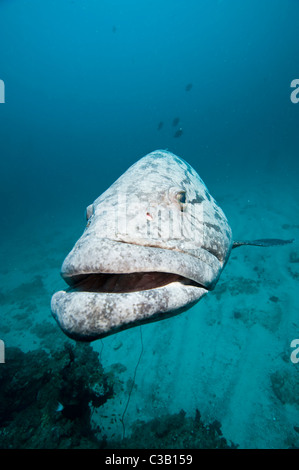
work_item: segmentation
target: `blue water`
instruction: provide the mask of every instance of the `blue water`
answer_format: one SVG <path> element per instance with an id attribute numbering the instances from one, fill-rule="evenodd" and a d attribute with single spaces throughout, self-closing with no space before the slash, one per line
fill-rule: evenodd
<path id="1" fill-rule="evenodd" d="M 52 293 L 64 285 L 59 277 L 60 265 L 83 230 L 85 208 L 135 161 L 155 149 L 166 148 L 189 162 L 198 172 L 227 215 L 236 238 L 260 238 L 265 237 L 298 238 L 299 105 L 291 102 L 291 80 L 299 78 L 299 35 L 298 31 L 299 3 L 295 0 L 185 0 L 155 0 L 147 1 L 97 0 L 39 1 L 1 0 L 0 5 L 0 78 L 5 84 L 5 103 L 0 104 L 0 169 L 1 313 L 0 336 L 6 347 L 14 346 L 26 351 L 46 345 L 47 341 L 32 330 L 32 324 L 51 324 L 51 342 L 64 340 L 51 316 L 49 304 Z M 256 297 L 241 290 L 238 305 L 244 306 L 248 294 L 252 303 L 239 315 L 233 294 L 222 297 L 228 317 L 204 321 L 213 339 L 216 334 L 231 345 L 230 330 L 232 312 L 246 319 L 240 325 L 249 331 L 237 347 L 245 352 L 248 339 L 260 337 L 260 344 L 275 345 L 276 364 L 272 372 L 268 361 L 259 373 L 269 379 L 267 404 L 277 412 L 267 417 L 276 427 L 265 439 L 263 429 L 257 441 L 253 436 L 262 422 L 251 417 L 264 413 L 258 405 L 244 414 L 244 420 L 234 421 L 240 410 L 228 407 L 227 414 L 216 415 L 243 387 L 246 394 L 246 367 L 242 384 L 236 390 L 233 386 L 236 369 L 232 368 L 226 395 L 215 398 L 215 388 L 207 375 L 199 394 L 210 396 L 216 411 L 203 410 L 207 418 L 223 420 L 227 438 L 237 439 L 239 426 L 242 447 L 287 447 L 299 445 L 299 402 L 292 398 L 279 400 L 271 387 L 270 374 L 287 365 L 292 390 L 297 386 L 298 366 L 289 361 L 289 342 L 299 336 L 298 301 L 294 293 L 298 287 L 298 244 L 290 247 L 264 253 L 247 251 L 239 254 L 224 276 L 223 285 L 229 286 L 231 277 L 235 275 L 235 284 L 248 277 L 256 281 L 261 289 Z M 203 398 L 194 399 L 186 393 L 198 380 L 196 369 L 187 369 L 196 352 L 185 341 L 179 345 L 184 351 L 175 350 L 176 341 L 165 354 L 167 365 L 178 353 L 186 362 L 182 366 L 190 380 L 185 386 L 183 376 L 180 390 L 174 389 L 169 407 L 164 404 L 158 411 L 178 412 L 182 408 L 191 413 L 195 402 L 203 408 Z M 103 366 L 125 361 L 126 354 L 119 355 L 122 347 L 132 349 L 132 337 L 137 350 L 126 366 L 130 378 L 139 354 L 139 333 L 132 331 L 106 341 L 103 354 Z M 166 321 L 173 338 L 182 335 L 182 326 L 209 311 L 216 315 L 217 306 L 210 297 L 207 304 L 196 306 L 196 314 Z M 145 380 L 140 361 L 140 394 L 158 382 L 163 400 L 174 383 L 168 383 L 160 370 Z M 154 408 L 147 409 L 139 398 L 139 417 L 146 420 L 155 416 Z M 255 303 L 258 312 L 269 312 L 271 326 L 260 314 L 245 316 Z M 254 380 L 260 381 L 258 374 L 253 381 L 251 396 L 243 398 L 247 403 L 256 400 Z M 159 324 L 145 327 L 145 341 L 149 331 L 159 335 Z M 268 295 L 266 299 L 262 287 L 268 278 Z M 199 368 L 206 370 L 203 350 Z M 174 134 L 180 127 L 183 133 L 177 138 Z M 180 120 L 175 128 L 172 122 L 177 116 Z M 219 331 L 221 320 L 226 326 L 224 331 Z M 213 380 L 217 381 L 217 370 L 213 368 Z M 146 351 L 152 354 L 149 340 Z M 266 417 L 262 424 L 268 427 Z M 277 321 L 273 327 L 273 314 Z"/>

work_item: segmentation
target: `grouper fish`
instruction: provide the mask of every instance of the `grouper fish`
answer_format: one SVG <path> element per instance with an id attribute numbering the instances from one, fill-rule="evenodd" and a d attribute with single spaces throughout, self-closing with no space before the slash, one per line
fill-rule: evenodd
<path id="1" fill-rule="evenodd" d="M 54 294 L 51 300 L 51 311 L 58 324 L 67 335 L 75 340 L 92 341 L 138 325 L 160 320 L 176 315 L 188 309 L 214 288 L 233 248 L 243 245 L 269 246 L 289 243 L 293 240 L 265 239 L 250 241 L 233 241 L 232 232 L 226 217 L 195 170 L 184 160 L 166 150 L 157 150 L 145 156 L 134 164 L 86 209 L 87 222 L 85 230 L 62 264 L 61 275 L 69 287 Z"/>

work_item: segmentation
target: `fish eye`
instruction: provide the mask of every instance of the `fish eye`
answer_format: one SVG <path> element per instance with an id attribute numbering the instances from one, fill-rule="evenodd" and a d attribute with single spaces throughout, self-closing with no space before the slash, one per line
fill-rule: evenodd
<path id="1" fill-rule="evenodd" d="M 186 195 L 186 191 L 181 191 L 177 193 L 177 199 L 180 205 L 182 213 L 184 211 L 187 201 Z"/>
<path id="2" fill-rule="evenodd" d="M 184 191 L 182 191 L 178 193 L 177 196 L 179 202 L 183 204 L 187 203 L 186 202 L 186 192 Z"/>

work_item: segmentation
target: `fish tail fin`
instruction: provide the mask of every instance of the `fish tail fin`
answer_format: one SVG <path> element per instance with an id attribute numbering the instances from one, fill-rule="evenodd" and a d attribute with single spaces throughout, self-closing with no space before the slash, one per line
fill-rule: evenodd
<path id="1" fill-rule="evenodd" d="M 257 239 L 259 240 L 245 241 L 235 241 L 233 244 L 232 249 L 233 249 L 240 246 L 247 245 L 263 247 L 268 247 L 280 245 L 284 245 L 288 244 L 293 243 L 294 239 L 285 240 L 279 239 Z"/>

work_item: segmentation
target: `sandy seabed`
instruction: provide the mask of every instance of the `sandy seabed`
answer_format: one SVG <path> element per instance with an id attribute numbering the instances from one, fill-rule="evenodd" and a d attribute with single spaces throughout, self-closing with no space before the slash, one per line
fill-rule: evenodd
<path id="1" fill-rule="evenodd" d="M 278 238 L 295 239 L 294 244 L 268 248 L 242 247 L 234 250 L 214 291 L 205 296 L 196 306 L 179 316 L 152 324 L 137 327 L 93 343 L 93 348 L 99 352 L 104 369 L 116 372 L 119 380 L 116 395 L 95 411 L 92 418 L 109 438 L 122 437 L 121 419 L 126 405 L 136 365 L 143 347 L 142 353 L 125 418 L 126 434 L 129 435 L 133 424 L 138 420 L 145 421 L 170 413 L 177 413 L 182 409 L 192 417 L 198 408 L 204 422 L 220 421 L 224 437 L 242 448 L 286 448 L 299 445 L 299 365 L 290 360 L 292 339 L 299 338 L 299 223 L 298 210 L 299 194 L 292 191 L 292 182 L 285 183 L 286 188 L 279 186 L 279 174 L 261 181 L 258 177 L 248 190 L 237 180 L 222 182 L 215 197 L 227 216 L 236 239 Z M 1 253 L 1 286 L 0 293 L 1 315 L 0 336 L 6 347 L 15 346 L 25 351 L 40 348 L 59 347 L 66 339 L 50 314 L 50 296 L 65 285 L 59 275 L 60 266 L 64 258 L 83 231 L 84 225 L 74 207 L 72 213 L 64 214 L 45 212 L 35 219 L 2 236 Z"/>

